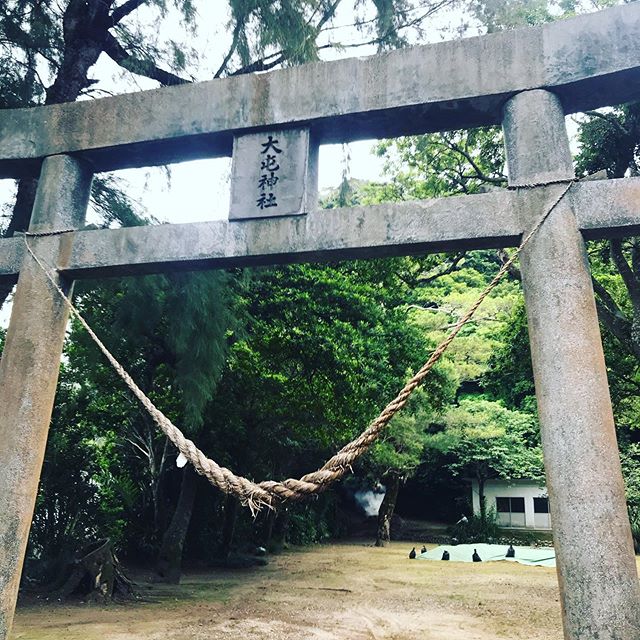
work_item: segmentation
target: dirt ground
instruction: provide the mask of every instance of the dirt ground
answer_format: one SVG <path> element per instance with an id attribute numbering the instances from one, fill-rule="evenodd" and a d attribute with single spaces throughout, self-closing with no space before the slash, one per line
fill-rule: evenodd
<path id="1" fill-rule="evenodd" d="M 562 634 L 555 570 L 500 562 L 478 564 L 412 561 L 407 557 L 413 543 L 402 542 L 381 549 L 363 544 L 336 544 L 288 552 L 272 558 L 269 566 L 243 571 L 188 574 L 178 588 L 142 583 L 141 591 L 148 602 L 107 606 L 87 605 L 37 604 L 19 607 L 11 640 L 404 640 L 519 640 L 561 640 Z"/>

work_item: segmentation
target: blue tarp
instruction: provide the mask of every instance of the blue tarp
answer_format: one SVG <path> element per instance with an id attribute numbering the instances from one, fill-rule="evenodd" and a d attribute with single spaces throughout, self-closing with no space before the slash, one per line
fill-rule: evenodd
<path id="1" fill-rule="evenodd" d="M 555 550 L 551 547 L 529 547 L 515 546 L 515 558 L 509 558 L 504 557 L 509 545 L 496 544 L 473 543 L 475 544 L 443 545 L 418 555 L 416 559 L 441 561 L 444 550 L 448 551 L 450 555 L 450 561 L 465 562 L 472 562 L 472 556 L 475 549 L 483 562 L 490 561 L 512 561 L 527 565 L 551 567 L 555 567 Z"/>

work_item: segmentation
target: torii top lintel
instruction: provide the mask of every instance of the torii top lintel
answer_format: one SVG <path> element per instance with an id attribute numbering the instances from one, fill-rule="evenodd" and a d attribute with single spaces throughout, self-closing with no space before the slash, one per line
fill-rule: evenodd
<path id="1" fill-rule="evenodd" d="M 319 143 L 386 137 L 500 123 L 503 103 L 517 92 L 544 87 L 558 94 L 567 113 L 621 103 L 640 97 L 640 2 L 546 25 L 406 49 L 380 55 L 313 64 L 256 75 L 240 76 L 95 100 L 33 108 L 0 111 L 0 177 L 17 177 L 27 174 L 37 174 L 42 157 L 64 153 L 80 154 L 94 163 L 97 171 L 153 165 L 197 158 L 231 155 L 233 134 L 266 128 L 309 124 Z"/>

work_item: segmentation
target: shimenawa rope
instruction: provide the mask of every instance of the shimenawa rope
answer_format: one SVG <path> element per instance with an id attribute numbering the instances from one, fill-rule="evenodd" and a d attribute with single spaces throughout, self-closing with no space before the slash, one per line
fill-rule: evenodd
<path id="1" fill-rule="evenodd" d="M 397 412 L 405 406 L 414 390 L 420 385 L 462 328 L 472 317 L 484 300 L 498 284 L 524 248 L 571 188 L 576 180 L 563 180 L 547 183 L 536 183 L 512 186 L 516 189 L 531 189 L 552 184 L 567 184 L 565 188 L 531 229 L 513 254 L 503 265 L 469 310 L 461 317 L 444 340 L 439 344 L 423 367 L 409 380 L 398 394 L 357 438 L 347 444 L 319 469 L 303 476 L 299 479 L 290 478 L 282 481 L 264 481 L 257 483 L 237 475 L 209 458 L 160 411 L 136 384 L 124 368 L 110 352 L 94 332 L 29 245 L 27 238 L 63 234 L 71 230 L 44 232 L 28 232 L 24 234 L 24 241 L 28 251 L 77 319 L 82 325 L 121 378 L 149 413 L 160 429 L 199 473 L 224 492 L 235 496 L 255 514 L 264 506 L 274 508 L 278 503 L 288 500 L 297 500 L 323 492 L 329 485 L 343 477 L 352 467 L 353 462 L 366 452 Z"/>

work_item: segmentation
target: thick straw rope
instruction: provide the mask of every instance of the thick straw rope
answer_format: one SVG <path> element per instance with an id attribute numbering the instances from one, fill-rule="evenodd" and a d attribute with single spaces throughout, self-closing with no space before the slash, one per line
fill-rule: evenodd
<path id="1" fill-rule="evenodd" d="M 97 336 L 29 245 L 27 238 L 65 233 L 70 230 L 24 234 L 25 247 L 67 305 L 70 311 L 82 325 L 121 378 L 149 413 L 159 428 L 194 467 L 198 473 L 224 492 L 235 496 L 255 514 L 264 506 L 272 508 L 284 500 L 297 500 L 320 493 L 351 470 L 351 466 L 375 441 L 390 421 L 407 403 L 412 393 L 422 382 L 466 323 L 470 320 L 484 300 L 498 284 L 524 248 L 571 188 L 575 180 L 563 180 L 550 183 L 517 185 L 511 188 L 520 189 L 530 189 L 551 184 L 566 184 L 565 188 L 527 234 L 511 257 L 505 262 L 490 283 L 470 308 L 458 321 L 447 336 L 438 346 L 423 367 L 409 380 L 398 394 L 357 438 L 347 444 L 319 469 L 298 479 L 291 478 L 281 481 L 265 481 L 257 483 L 237 475 L 209 458 L 160 411 L 136 384 L 130 376 Z"/>

